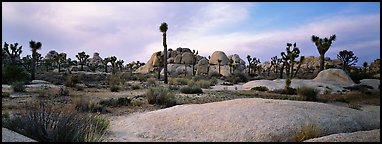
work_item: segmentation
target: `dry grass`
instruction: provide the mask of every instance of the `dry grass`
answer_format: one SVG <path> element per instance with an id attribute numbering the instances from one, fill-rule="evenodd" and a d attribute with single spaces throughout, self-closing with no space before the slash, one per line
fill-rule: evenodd
<path id="1" fill-rule="evenodd" d="M 319 137 L 320 131 L 318 126 L 316 125 L 318 124 L 312 123 L 304 123 L 301 128 L 297 130 L 295 136 L 294 135 L 294 140 L 297 142 L 301 142 L 308 139 L 315 138 Z"/>

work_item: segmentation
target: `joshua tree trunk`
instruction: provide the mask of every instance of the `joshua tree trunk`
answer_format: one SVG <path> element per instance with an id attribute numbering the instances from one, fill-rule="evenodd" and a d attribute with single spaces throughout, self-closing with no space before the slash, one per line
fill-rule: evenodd
<path id="1" fill-rule="evenodd" d="M 324 54 L 321 54 L 320 57 L 320 71 L 324 70 Z"/>
<path id="2" fill-rule="evenodd" d="M 105 73 L 107 73 L 107 63 L 105 66 Z"/>
<path id="3" fill-rule="evenodd" d="M 35 58 L 34 60 L 35 56 L 32 56 L 31 65 L 32 66 L 31 69 L 31 80 L 34 80 L 35 78 Z"/>
<path id="4" fill-rule="evenodd" d="M 295 78 L 300 68 L 302 63 L 299 63 L 298 67 L 297 67 L 296 71 L 293 76 L 292 79 L 294 76 Z"/>
<path id="5" fill-rule="evenodd" d="M 158 70 L 157 76 L 159 82 L 160 79 L 160 69 L 161 69 L 158 65 L 158 69 L 157 72 Z"/>
<path id="6" fill-rule="evenodd" d="M 280 70 L 280 79 L 284 78 L 283 77 L 283 73 L 285 65 L 284 63 L 283 63 Z"/>
<path id="7" fill-rule="evenodd" d="M 248 75 L 250 75 L 251 69 L 251 64 L 249 64 L 248 69 Z"/>
<path id="8" fill-rule="evenodd" d="M 166 84 L 168 83 L 167 72 L 167 50 L 166 37 L 166 33 L 163 33 L 163 39 L 164 53 L 164 83 Z"/>

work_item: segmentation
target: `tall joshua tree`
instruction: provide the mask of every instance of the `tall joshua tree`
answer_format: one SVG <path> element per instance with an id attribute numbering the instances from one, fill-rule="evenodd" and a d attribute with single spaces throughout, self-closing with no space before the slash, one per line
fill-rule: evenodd
<path id="1" fill-rule="evenodd" d="M 220 67 L 222 60 L 220 59 L 218 59 L 218 69 L 219 77 L 221 75 L 220 71 Z"/>
<path id="2" fill-rule="evenodd" d="M 167 50 L 166 35 L 168 28 L 168 27 L 167 23 L 163 22 L 160 26 L 159 28 L 160 30 L 163 34 L 162 33 L 163 38 L 164 54 L 164 83 L 166 84 L 168 83 L 167 72 Z"/>
<path id="3" fill-rule="evenodd" d="M 76 58 L 78 59 L 81 66 L 81 71 L 83 71 L 83 65 L 85 65 L 87 61 L 88 57 L 89 59 L 89 54 L 88 56 L 83 50 L 83 52 L 79 52 L 77 56 L 76 54 Z"/>
<path id="4" fill-rule="evenodd" d="M 317 37 L 319 36 L 312 35 L 312 38 L 311 39 L 313 43 L 315 43 L 316 46 L 319 52 L 320 56 L 320 71 L 324 70 L 324 56 L 325 54 L 328 50 L 332 44 L 332 42 L 336 40 L 336 35 L 334 34 L 335 35 L 331 35 L 330 38 L 326 38 L 326 36 L 324 39 Z"/>
<path id="5" fill-rule="evenodd" d="M 31 79 L 34 80 L 35 78 L 36 62 L 38 58 L 37 55 L 37 53 L 38 55 L 37 50 L 41 49 L 42 45 L 41 42 L 36 42 L 32 40 L 28 43 L 30 44 L 30 48 L 32 49 L 32 54 L 31 69 Z"/>
<path id="6" fill-rule="evenodd" d="M 123 60 L 120 60 L 116 61 L 117 68 L 118 66 L 120 69 L 121 72 L 123 69 L 123 65 L 124 61 Z"/>
<path id="7" fill-rule="evenodd" d="M 296 43 L 293 44 L 293 48 L 292 50 L 290 49 L 292 45 L 291 43 L 287 43 L 286 52 L 281 52 L 281 54 L 283 61 L 283 65 L 282 69 L 283 69 L 285 65 L 286 75 L 286 84 L 285 89 L 288 89 L 291 83 L 291 79 L 293 75 L 293 68 L 295 61 L 296 58 L 300 56 L 299 55 L 300 51 L 298 47 L 296 47 Z M 283 71 L 280 72 L 283 73 Z"/>
<path id="8" fill-rule="evenodd" d="M 275 74 L 277 74 L 279 66 L 281 62 L 281 59 L 280 59 L 276 56 L 272 57 L 271 58 L 271 66 L 274 67 L 275 71 Z"/>
<path id="9" fill-rule="evenodd" d="M 347 71 L 348 67 L 352 65 L 355 65 L 358 61 L 358 57 L 354 55 L 355 54 L 351 51 L 343 50 L 344 51 L 340 51 L 338 55 L 337 53 L 337 57 L 342 63 L 342 69 L 345 71 Z"/>
<path id="10" fill-rule="evenodd" d="M 158 71 L 157 76 L 158 80 L 160 80 L 160 76 L 161 68 L 164 62 L 164 56 L 162 52 L 160 51 L 156 53 L 158 61 L 157 73 Z"/>
<path id="11" fill-rule="evenodd" d="M 58 72 L 62 71 L 61 70 L 61 65 L 65 63 L 66 61 L 66 54 L 65 53 L 61 53 L 59 54 L 53 55 L 53 60 L 57 63 L 58 67 Z"/>
<path id="12" fill-rule="evenodd" d="M 247 59 L 249 63 L 248 69 L 249 68 L 248 74 L 252 74 L 249 72 L 251 72 L 251 68 L 253 68 L 253 69 L 256 73 L 257 65 L 261 63 L 259 59 L 255 57 L 251 58 L 251 56 L 249 55 L 247 55 Z"/>

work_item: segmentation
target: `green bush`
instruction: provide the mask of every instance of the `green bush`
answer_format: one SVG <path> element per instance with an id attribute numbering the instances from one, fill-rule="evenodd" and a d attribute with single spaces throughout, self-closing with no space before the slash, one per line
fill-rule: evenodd
<path id="1" fill-rule="evenodd" d="M 138 84 L 132 84 L 131 87 L 132 90 L 140 89 L 142 87 Z"/>
<path id="2" fill-rule="evenodd" d="M 267 87 L 263 86 L 259 86 L 251 88 L 251 90 L 262 91 L 268 91 L 269 89 Z"/>
<path id="3" fill-rule="evenodd" d="M 5 98 L 10 96 L 10 93 L 6 92 L 2 92 L 2 97 Z"/>
<path id="4" fill-rule="evenodd" d="M 195 85 L 200 87 L 203 88 L 209 88 L 211 84 L 212 83 L 208 80 L 199 80 L 197 81 L 196 81 Z"/>
<path id="5" fill-rule="evenodd" d="M 157 80 L 154 78 L 148 78 L 147 81 L 147 85 L 150 86 L 156 86 L 157 84 L 156 85 Z"/>
<path id="6" fill-rule="evenodd" d="M 188 94 L 194 94 L 203 93 L 202 89 L 198 86 L 194 86 L 190 87 L 191 86 L 184 86 L 186 87 L 182 87 L 180 90 L 181 93 Z"/>
<path id="7" fill-rule="evenodd" d="M 317 89 L 306 86 L 302 86 L 298 88 L 297 89 L 297 95 L 299 95 L 300 96 L 302 100 L 307 101 L 315 101 L 317 100 L 317 96 L 319 92 L 319 90 L 317 90 Z"/>
<path id="8" fill-rule="evenodd" d="M 87 100 L 83 98 L 82 98 L 79 100 L 75 101 L 75 109 L 80 112 L 93 112 L 93 111 L 95 108 L 97 104 L 97 102 L 89 100 Z"/>
<path id="9" fill-rule="evenodd" d="M 208 77 L 211 78 L 219 78 L 221 75 L 216 71 L 212 71 L 214 72 L 209 73 Z"/>
<path id="10" fill-rule="evenodd" d="M 242 72 L 236 71 L 234 72 L 227 77 L 227 81 L 232 83 L 235 84 L 239 83 L 240 82 L 248 82 L 248 78 L 249 79 L 247 74 Z"/>
<path id="11" fill-rule="evenodd" d="M 11 84 L 12 82 L 19 81 L 27 81 L 29 78 L 30 77 L 28 72 L 24 70 L 21 66 L 9 64 L 4 67 L 4 71 L 2 71 L 2 83 L 7 84 Z"/>
<path id="12" fill-rule="evenodd" d="M 93 142 L 102 141 L 102 137 L 106 132 L 106 130 L 109 125 L 109 120 L 102 116 L 89 114 L 79 113 L 66 108 L 56 108 L 51 105 L 41 103 L 34 106 L 28 107 L 27 112 L 10 119 L 6 120 L 2 123 L 4 127 L 21 134 L 29 137 L 37 141 L 42 142 Z"/>
<path id="13" fill-rule="evenodd" d="M 15 93 L 16 92 L 25 92 L 26 86 L 25 88 L 25 83 L 20 81 L 17 81 L 12 83 L 12 87 Z"/>
<path id="14" fill-rule="evenodd" d="M 78 75 L 68 74 L 66 80 L 64 81 L 64 85 L 68 87 L 73 87 L 78 83 L 80 82 L 79 76 Z"/>
<path id="15" fill-rule="evenodd" d="M 118 92 L 120 89 L 120 87 L 116 85 L 112 85 L 110 88 L 111 92 Z"/>
<path id="16" fill-rule="evenodd" d="M 145 96 L 147 99 L 149 104 L 152 104 L 163 105 L 167 107 L 170 107 L 176 105 L 175 97 L 173 93 L 172 93 L 166 88 L 161 87 L 155 88 L 150 87 L 147 91 L 146 90 Z"/>
<path id="17" fill-rule="evenodd" d="M 189 79 L 183 78 L 172 78 L 169 80 L 169 84 L 172 85 L 188 85 Z"/>

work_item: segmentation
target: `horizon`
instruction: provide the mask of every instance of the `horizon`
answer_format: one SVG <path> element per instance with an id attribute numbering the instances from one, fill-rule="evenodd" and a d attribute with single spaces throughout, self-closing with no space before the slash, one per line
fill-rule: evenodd
<path id="1" fill-rule="evenodd" d="M 207 57 L 215 51 L 223 51 L 227 56 L 237 54 L 247 63 L 246 56 L 257 57 L 261 62 L 270 61 L 271 57 L 276 56 L 280 57 L 280 53 L 285 51 L 286 44 L 296 42 L 301 51 L 300 55 L 318 57 L 319 53 L 314 43 L 310 41 L 312 34 L 324 38 L 336 33 L 337 38 L 324 56 L 333 59 L 337 59 L 336 55 L 342 50 L 351 50 L 358 58 L 357 66 L 361 66 L 365 60 L 369 64 L 380 57 L 380 2 L 282 2 L 284 3 L 252 2 L 239 3 L 229 2 L 212 3 L 208 2 L 153 2 L 149 3 L 127 2 L 119 3 L 115 2 L 91 3 L 83 2 L 79 3 L 61 2 L 57 3 L 37 2 L 2 2 L 2 45 L 5 41 L 9 44 L 18 43 L 23 47 L 21 57 L 32 54 L 29 47 L 29 41 L 34 40 L 42 43 L 42 48 L 38 51 L 44 57 L 49 51 L 54 50 L 60 53 L 65 52 L 68 58 L 76 60 L 75 56 L 78 52 L 85 51 L 91 58 L 96 51 L 103 58 L 111 56 L 124 60 L 124 65 L 133 61 L 147 62 L 153 53 L 163 50 L 162 39 L 162 34 L 159 30 L 159 25 L 163 22 L 168 23 L 167 40 L 168 49 L 181 47 L 199 51 L 199 55 Z"/>

